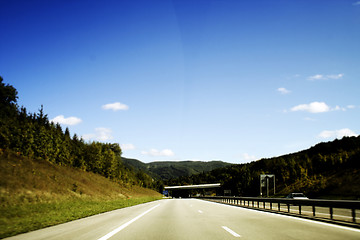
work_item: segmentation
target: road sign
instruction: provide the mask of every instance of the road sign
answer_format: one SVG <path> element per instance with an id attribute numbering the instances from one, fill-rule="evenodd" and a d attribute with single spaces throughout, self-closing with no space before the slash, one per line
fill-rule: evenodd
<path id="1" fill-rule="evenodd" d="M 262 188 L 265 187 L 267 188 L 267 197 L 269 197 L 269 179 L 273 178 L 273 182 L 274 196 L 275 194 L 275 175 L 273 174 L 261 174 L 260 177 L 260 196 L 264 195 L 262 193 Z"/>

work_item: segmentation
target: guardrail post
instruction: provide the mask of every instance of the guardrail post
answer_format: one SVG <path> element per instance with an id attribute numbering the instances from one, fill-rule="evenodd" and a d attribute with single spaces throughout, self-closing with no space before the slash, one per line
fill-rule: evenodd
<path id="1" fill-rule="evenodd" d="M 333 208 L 331 207 L 329 208 L 330 212 L 330 219 L 333 220 Z"/>
<path id="2" fill-rule="evenodd" d="M 252 207 L 254 207 L 254 201 L 252 201 Z"/>
<path id="3" fill-rule="evenodd" d="M 258 206 L 260 205 L 260 201 L 258 201 L 257 204 L 257 208 L 261 208 Z"/>
<path id="4" fill-rule="evenodd" d="M 265 200 L 263 203 L 263 208 L 265 209 L 266 208 L 265 205 Z"/>
<path id="5" fill-rule="evenodd" d="M 352 219 L 355 224 L 356 222 L 356 213 L 355 209 L 351 209 L 352 213 Z"/>
<path id="6" fill-rule="evenodd" d="M 312 206 L 313 215 L 315 218 L 316 212 L 315 214 L 316 211 L 315 206 Z"/>
<path id="7" fill-rule="evenodd" d="M 299 205 L 299 213 L 301 216 L 301 205 Z"/>
<path id="8" fill-rule="evenodd" d="M 288 212 L 289 214 L 290 212 L 290 204 L 287 204 Z"/>
<path id="9" fill-rule="evenodd" d="M 281 205 L 282 204 L 278 203 L 278 210 L 280 213 L 281 209 Z"/>
<path id="10" fill-rule="evenodd" d="M 272 210 L 272 202 L 270 202 L 270 210 Z"/>

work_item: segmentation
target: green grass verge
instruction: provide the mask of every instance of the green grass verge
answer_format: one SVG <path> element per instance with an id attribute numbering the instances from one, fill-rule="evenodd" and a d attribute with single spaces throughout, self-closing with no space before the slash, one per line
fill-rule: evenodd
<path id="1" fill-rule="evenodd" d="M 160 199 L 159 197 L 139 197 L 139 198 L 112 200 L 105 201 L 95 200 L 86 200 L 82 199 L 76 200 L 61 201 L 53 203 L 36 203 L 21 205 L 4 207 L 0 206 L 0 238 L 4 238 L 22 233 L 27 232 L 62 223 L 105 212 L 135 205 Z"/>

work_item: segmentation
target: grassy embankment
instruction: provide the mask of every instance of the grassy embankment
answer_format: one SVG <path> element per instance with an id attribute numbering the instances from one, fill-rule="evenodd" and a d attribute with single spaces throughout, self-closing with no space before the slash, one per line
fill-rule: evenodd
<path id="1" fill-rule="evenodd" d="M 0 150 L 0 238 L 2 238 L 62 223 L 100 213 L 159 199 L 161 195 L 154 191 L 136 186 L 128 186 L 113 182 L 99 175 L 67 167 L 55 165 L 43 160 L 35 160 L 20 156 L 11 152 Z"/>

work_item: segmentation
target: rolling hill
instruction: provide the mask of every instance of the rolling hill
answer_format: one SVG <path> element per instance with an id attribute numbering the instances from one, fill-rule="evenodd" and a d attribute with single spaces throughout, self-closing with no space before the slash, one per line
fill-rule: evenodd
<path id="1" fill-rule="evenodd" d="M 175 185 L 198 184 L 216 182 L 221 183 L 224 189 L 231 190 L 233 195 L 242 196 L 259 196 L 260 189 L 259 184 L 261 174 L 274 174 L 276 181 L 276 196 L 285 196 L 291 192 L 303 192 L 310 197 L 317 198 L 344 199 L 360 199 L 360 136 L 355 137 L 345 137 L 329 142 L 320 143 L 308 149 L 294 153 L 266 159 L 262 159 L 245 164 L 235 164 L 207 172 L 165 181 L 164 185 Z"/>
<path id="2" fill-rule="evenodd" d="M 207 162 L 201 161 L 159 161 L 148 163 L 144 163 L 136 159 L 133 159 L 122 157 L 122 160 L 125 165 L 134 169 L 138 169 L 150 175 L 155 178 L 163 180 L 168 180 L 174 178 L 191 176 L 191 175 L 208 172 L 218 168 L 226 167 L 232 164 L 220 161 L 211 161 Z"/>

